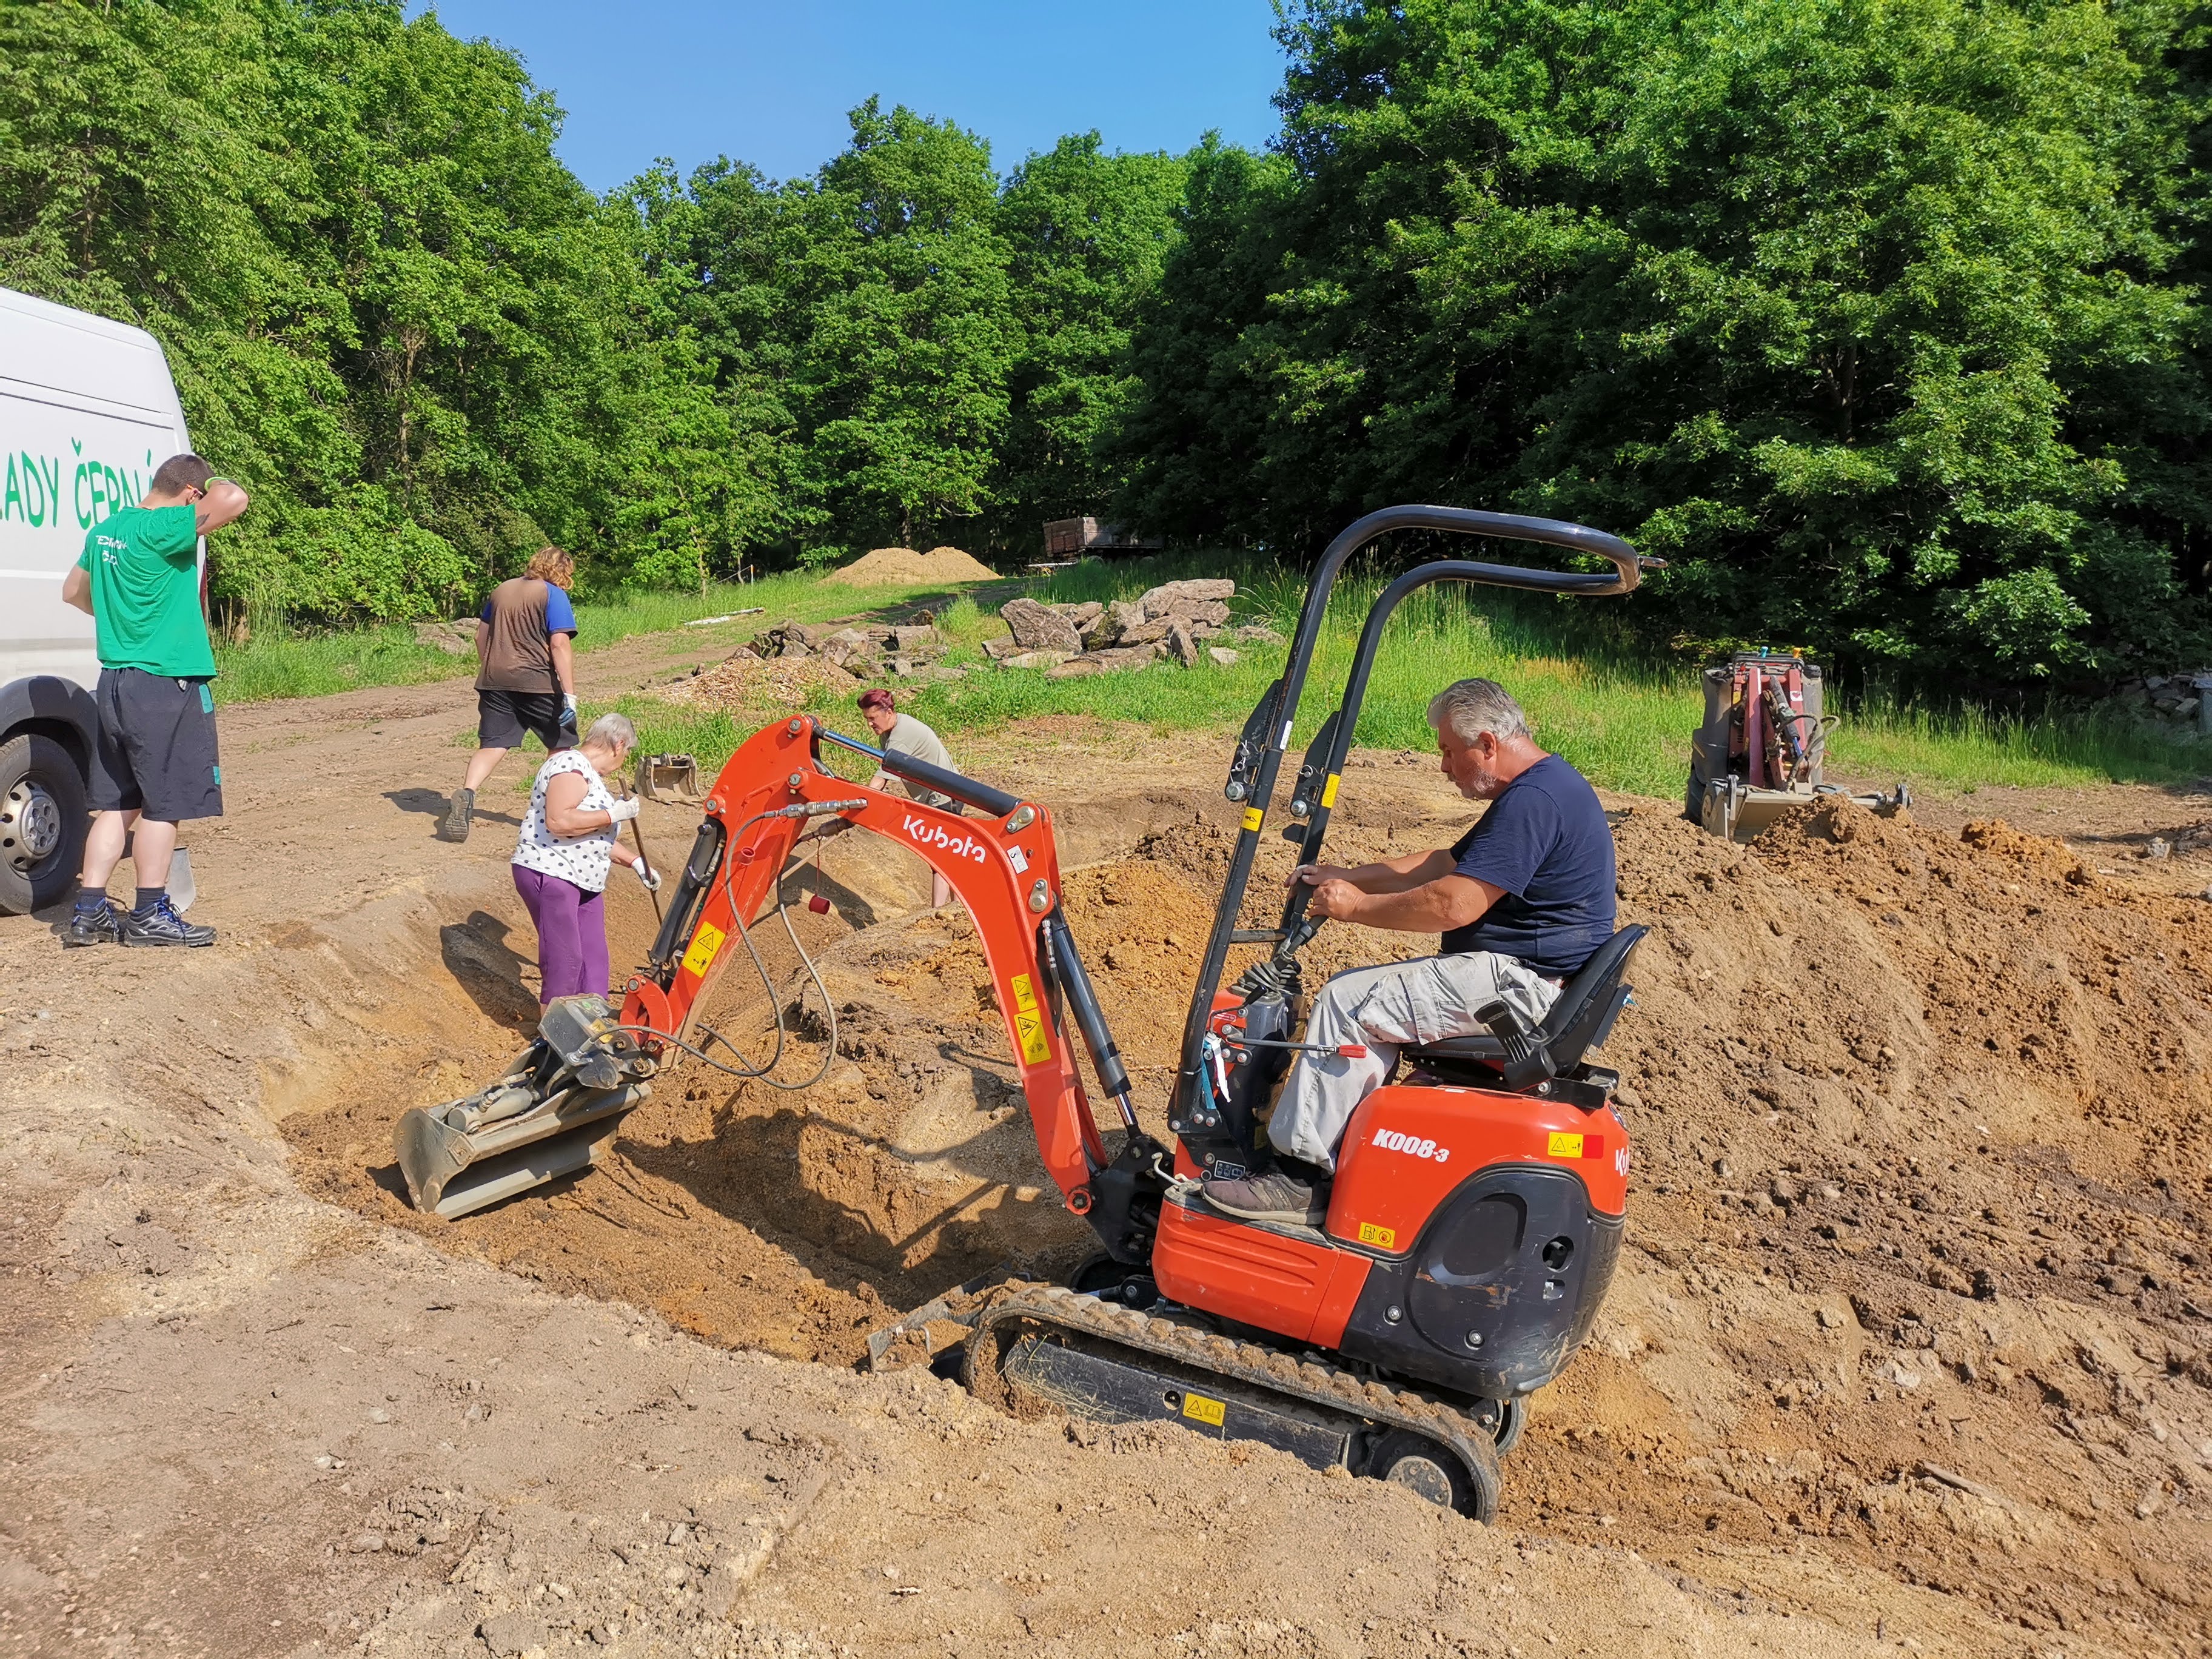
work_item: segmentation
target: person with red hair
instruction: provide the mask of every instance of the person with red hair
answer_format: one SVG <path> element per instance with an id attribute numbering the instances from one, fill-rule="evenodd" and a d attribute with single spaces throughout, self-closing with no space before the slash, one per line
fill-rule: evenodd
<path id="1" fill-rule="evenodd" d="M 948 771 L 955 769 L 945 747 L 933 730 L 911 715 L 897 712 L 893 693 L 885 688 L 872 688 L 860 695 L 857 708 L 886 752 L 896 752 Z M 963 809 L 950 797 L 909 781 L 901 780 L 910 798 L 957 815 Z M 948 881 L 933 869 L 933 908 L 943 908 L 954 896 Z M 869 787 L 886 790 L 893 780 L 890 774 L 880 770 L 869 781 Z"/>

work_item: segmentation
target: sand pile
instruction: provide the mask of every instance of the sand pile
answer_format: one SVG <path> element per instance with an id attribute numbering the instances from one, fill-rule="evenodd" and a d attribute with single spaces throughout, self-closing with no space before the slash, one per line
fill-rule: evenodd
<path id="1" fill-rule="evenodd" d="M 933 549 L 926 554 L 904 548 L 878 548 L 823 578 L 827 583 L 866 587 L 998 580 L 997 574 L 961 550 L 947 545 Z"/>

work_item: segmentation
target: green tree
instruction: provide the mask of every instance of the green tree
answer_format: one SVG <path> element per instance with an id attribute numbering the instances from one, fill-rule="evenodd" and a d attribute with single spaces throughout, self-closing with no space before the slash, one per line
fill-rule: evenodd
<path id="1" fill-rule="evenodd" d="M 1235 310 L 1204 367 L 1176 371 L 1233 403 L 1217 424 L 1255 446 L 1208 494 L 1162 492 L 1163 477 L 1202 477 L 1156 442 L 1134 471 L 1154 520 L 1190 534 L 1224 524 L 1301 546 L 1384 500 L 1428 497 L 1583 518 L 1676 561 L 1637 613 L 1659 630 L 1793 639 L 1920 677 L 2014 680 L 2105 671 L 2150 643 L 2203 642 L 2203 614 L 2174 580 L 2170 526 L 2202 512 L 2186 453 L 2205 428 L 2194 293 L 2176 246 L 2195 232 L 2183 198 L 2195 104 L 2168 64 L 2179 12 L 2059 0 L 1782 0 L 1750 9 L 1698 0 L 1311 0 L 1285 22 L 1285 157 L 1296 173 L 1239 263 L 1171 263 L 1160 328 L 1187 309 L 1177 280 L 1272 264 L 1262 295 Z"/>
<path id="2" fill-rule="evenodd" d="M 1129 366 L 1139 384 L 1115 428 L 1100 440 L 1102 451 L 1123 481 L 1116 500 L 1117 516 L 1194 541 L 1265 541 L 1272 532 L 1267 493 L 1259 482 L 1267 458 L 1266 392 L 1254 378 L 1243 344 L 1243 332 L 1265 310 L 1283 259 L 1282 230 L 1297 181 L 1282 158 L 1257 156 L 1208 136 L 1187 160 L 1185 198 L 1176 210 L 1178 239 L 1164 258 L 1161 285 L 1140 308 L 1129 347 Z"/>
<path id="3" fill-rule="evenodd" d="M 559 113 L 506 51 L 453 39 L 429 15 L 409 22 L 398 0 L 51 0 L 0 9 L 0 282 L 148 327 L 166 345 L 198 447 L 254 490 L 257 510 L 222 544 L 217 595 L 328 620 L 429 615 L 453 607 L 550 538 L 614 567 L 744 518 L 728 505 L 737 462 L 697 406 L 707 371 L 647 269 L 647 227 L 628 199 L 600 203 L 552 155 Z"/>
<path id="4" fill-rule="evenodd" d="M 1107 155 L 1096 131 L 1062 138 L 1051 151 L 1031 155 L 1007 181 L 998 202 L 997 223 L 1012 254 L 1009 277 L 1024 337 L 1008 380 L 1009 416 L 992 490 L 1000 506 L 994 516 L 991 543 L 1000 548 L 1028 548 L 1038 535 L 1040 520 L 1101 512 L 1121 480 L 1103 444 L 1139 384 L 1128 362 L 1131 328 L 1159 284 L 1162 266 L 1176 234 L 1188 168 L 1184 161 L 1161 154 Z"/>
<path id="5" fill-rule="evenodd" d="M 948 121 L 932 121 L 901 106 L 885 115 L 873 98 L 851 112 L 852 142 L 809 189 L 790 192 L 789 205 L 805 228 L 795 276 L 805 331 L 794 368 L 793 391 L 805 425 L 796 483 L 813 545 L 835 548 L 888 535 L 908 545 L 951 532 L 988 506 L 994 459 L 1008 417 L 1007 382 L 1019 338 L 1011 305 L 1007 250 L 993 222 L 997 185 L 986 143 Z"/>

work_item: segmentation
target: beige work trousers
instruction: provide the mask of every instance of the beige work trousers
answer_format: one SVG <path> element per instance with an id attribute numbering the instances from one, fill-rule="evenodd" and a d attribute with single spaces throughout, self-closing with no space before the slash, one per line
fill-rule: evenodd
<path id="1" fill-rule="evenodd" d="M 1487 952 L 1466 952 L 1349 970 L 1331 977 L 1317 999 L 1304 1040 L 1316 1047 L 1365 1046 L 1366 1058 L 1352 1058 L 1308 1052 L 1298 1054 L 1269 1123 L 1269 1139 L 1278 1152 L 1334 1171 L 1338 1146 L 1358 1103 L 1382 1083 L 1395 1065 L 1400 1048 L 1486 1031 L 1475 1015 L 1478 1009 L 1503 998 L 1531 1028 L 1541 1021 L 1562 988 L 1514 957 Z"/>

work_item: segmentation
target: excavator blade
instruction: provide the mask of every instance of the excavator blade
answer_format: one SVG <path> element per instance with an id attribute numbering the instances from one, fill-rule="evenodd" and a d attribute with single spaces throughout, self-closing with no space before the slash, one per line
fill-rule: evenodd
<path id="1" fill-rule="evenodd" d="M 638 1046 L 604 998 L 576 995 L 548 1004 L 536 1040 L 496 1082 L 474 1095 L 429 1109 L 411 1109 L 394 1128 L 395 1152 L 411 1204 L 419 1210 L 449 1221 L 596 1164 L 611 1145 L 624 1115 L 650 1097 L 654 1060 Z"/>

